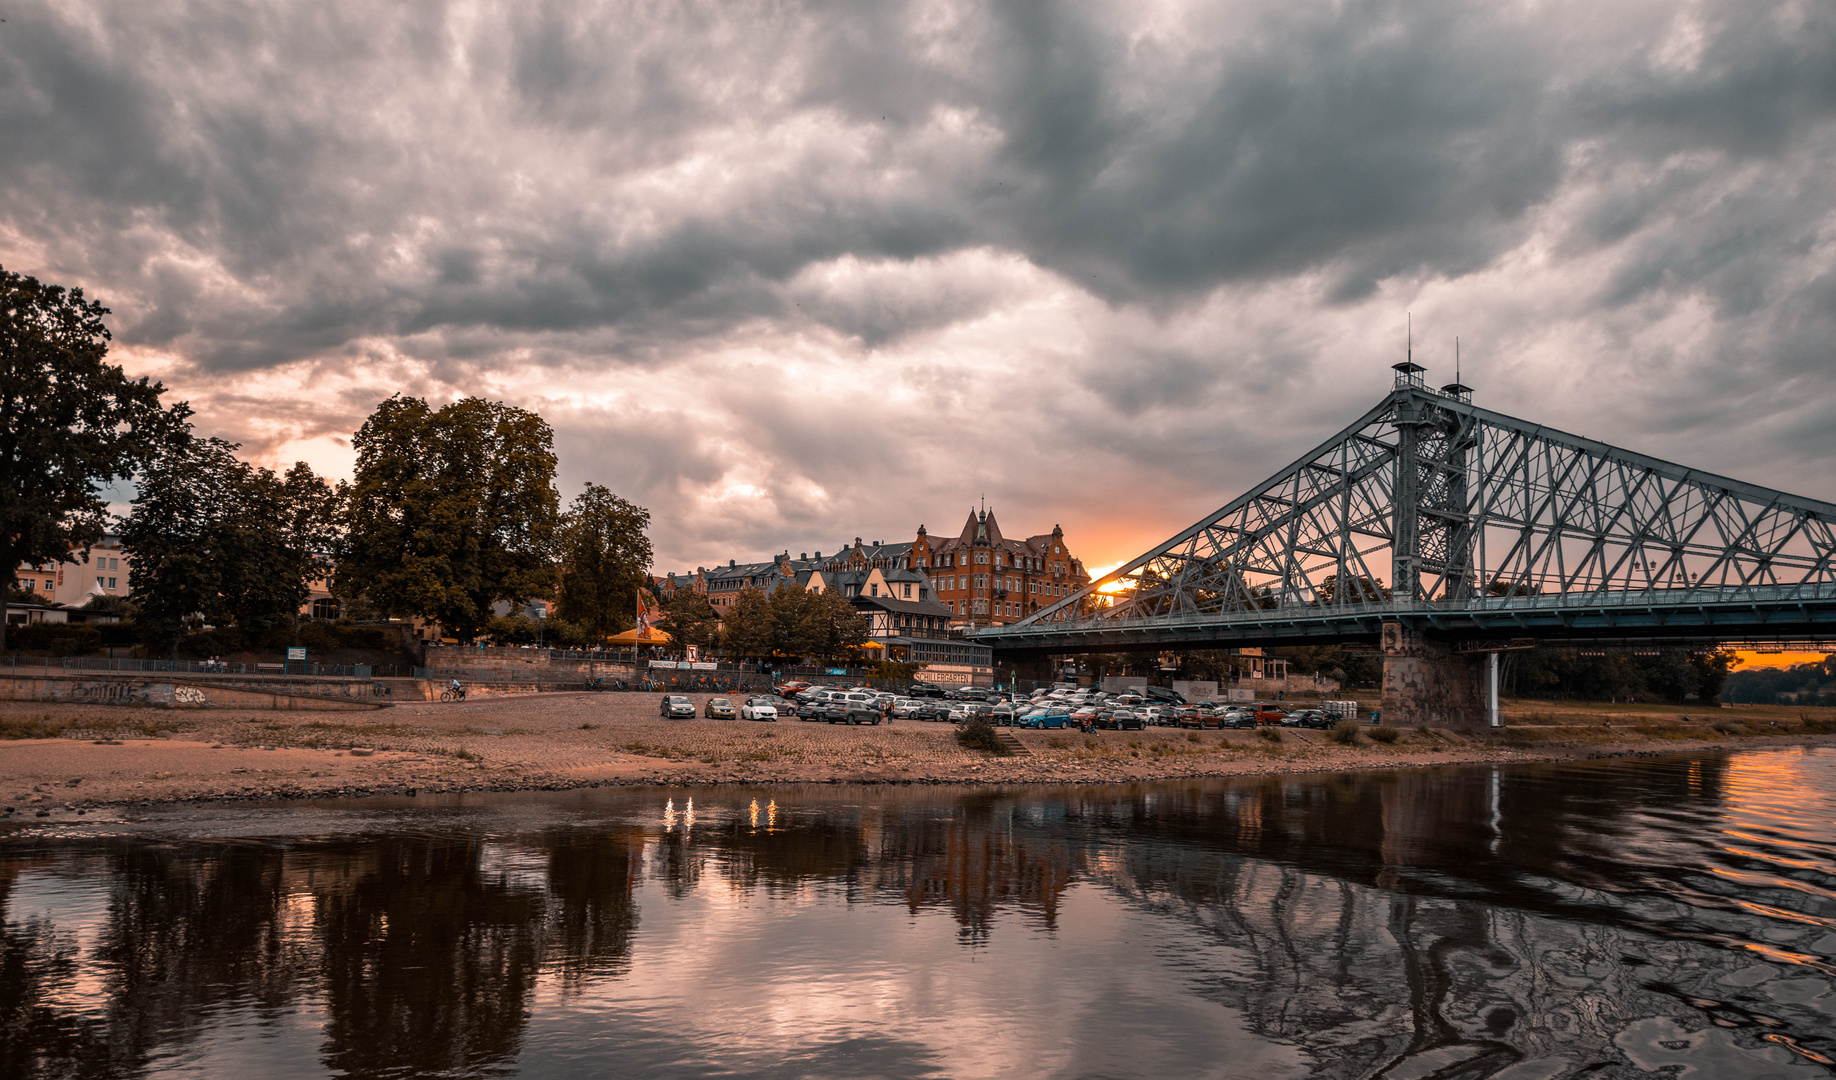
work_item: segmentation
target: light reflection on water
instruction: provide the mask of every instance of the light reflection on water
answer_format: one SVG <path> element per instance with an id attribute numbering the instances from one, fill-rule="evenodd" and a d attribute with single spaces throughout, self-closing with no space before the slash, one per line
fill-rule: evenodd
<path id="1" fill-rule="evenodd" d="M 1829 1076 L 1836 1045 L 1836 753 L 1822 749 L 1558 766 L 1487 767 L 1085 788 L 992 790 L 791 787 L 460 797 L 138 812 L 130 819 L 18 828 L 0 838 L 0 1074 L 63 1076 L 1150 1076 L 1619 1077 L 1682 1069 L 1695 1076 Z"/>

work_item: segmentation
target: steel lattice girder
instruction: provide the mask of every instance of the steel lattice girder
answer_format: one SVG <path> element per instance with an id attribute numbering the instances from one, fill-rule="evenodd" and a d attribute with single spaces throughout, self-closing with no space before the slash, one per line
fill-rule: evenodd
<path id="1" fill-rule="evenodd" d="M 1073 595 L 1014 624 L 977 633 L 977 640 L 1009 648 L 1062 648 L 1075 641 L 1134 644 L 1362 637 L 1385 619 L 1467 634 L 1515 630 L 1547 637 L 1625 632 L 1633 636 L 1704 635 L 1743 628 L 1765 638 L 1792 631 L 1827 636 L 1836 625 L 1836 505 L 1786 494 L 1652 458 L 1506 416 L 1420 387 L 1404 387 L 1306 455 L 1205 519 Z"/>

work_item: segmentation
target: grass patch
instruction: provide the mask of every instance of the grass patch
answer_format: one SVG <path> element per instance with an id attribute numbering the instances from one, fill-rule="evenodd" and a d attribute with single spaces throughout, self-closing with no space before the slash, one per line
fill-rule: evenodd
<path id="1" fill-rule="evenodd" d="M 1187 741 L 1194 743 L 1198 743 L 1202 741 L 1202 737 L 1198 731 L 1188 731 L 1185 737 Z"/>
<path id="2" fill-rule="evenodd" d="M 1807 734 L 1836 734 L 1836 719 L 1810 717 L 1806 714 L 1800 714 L 1801 731 Z"/>
<path id="3" fill-rule="evenodd" d="M 0 739 L 27 739 L 56 738 L 64 731 L 67 725 L 55 721 L 48 714 L 34 718 L 8 718 L 0 719 Z"/>
<path id="4" fill-rule="evenodd" d="M 1283 740 L 1282 731 L 1274 727 L 1260 726 L 1255 729 L 1255 736 L 1260 739 L 1272 744 L 1280 744 Z"/>
<path id="5" fill-rule="evenodd" d="M 1347 719 L 1337 722 L 1328 732 L 1329 736 L 1333 741 L 1342 745 L 1351 746 L 1359 745 L 1360 741 L 1359 724 L 1355 719 Z"/>
<path id="6" fill-rule="evenodd" d="M 1369 729 L 1366 733 L 1374 741 L 1381 744 L 1394 744 L 1400 737 L 1402 733 L 1399 729 L 1383 726 L 1379 726 Z"/>

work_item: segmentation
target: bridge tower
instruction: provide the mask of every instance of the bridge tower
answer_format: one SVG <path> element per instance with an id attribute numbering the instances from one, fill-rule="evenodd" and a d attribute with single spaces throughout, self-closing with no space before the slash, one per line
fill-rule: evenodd
<path id="1" fill-rule="evenodd" d="M 1472 534 L 1473 513 L 1468 500 L 1469 457 L 1478 442 L 1474 425 L 1430 396 L 1412 396 L 1400 402 L 1394 418 L 1397 445 L 1393 499 L 1392 593 L 1415 604 L 1431 600 L 1462 601 L 1475 592 Z M 1449 645 L 1396 621 L 1385 621 L 1380 641 L 1383 664 L 1383 715 L 1436 726 L 1470 725 L 1493 718 L 1487 708 L 1487 673 L 1495 675 L 1495 665 L 1483 667 L 1474 656 L 1455 653 Z M 1422 367 L 1410 359 L 1394 365 L 1396 391 L 1426 390 Z M 1457 381 L 1440 388 L 1446 399 L 1471 404 L 1472 388 Z"/>

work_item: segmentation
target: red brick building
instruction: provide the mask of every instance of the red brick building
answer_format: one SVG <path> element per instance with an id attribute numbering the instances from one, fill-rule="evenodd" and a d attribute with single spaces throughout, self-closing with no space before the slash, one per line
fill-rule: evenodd
<path id="1" fill-rule="evenodd" d="M 959 536 L 936 541 L 921 525 L 909 553 L 911 568 L 921 570 L 933 580 L 936 598 L 951 608 L 960 624 L 997 625 L 1012 622 L 1054 603 L 1087 585 L 1090 579 L 1081 562 L 1070 553 L 1061 527 L 1023 540 L 1004 538 L 992 511 L 971 512 Z"/>

